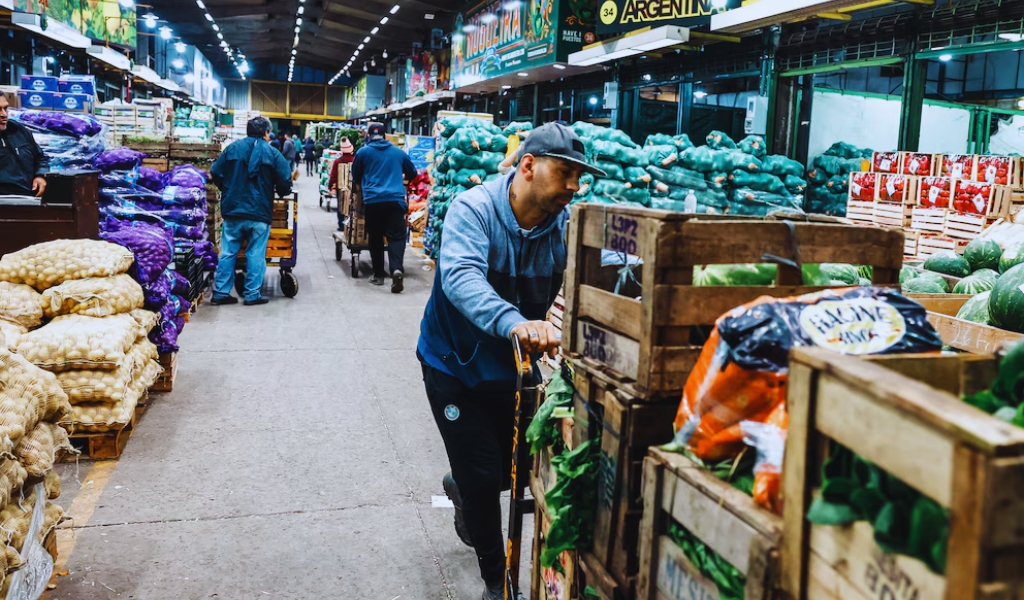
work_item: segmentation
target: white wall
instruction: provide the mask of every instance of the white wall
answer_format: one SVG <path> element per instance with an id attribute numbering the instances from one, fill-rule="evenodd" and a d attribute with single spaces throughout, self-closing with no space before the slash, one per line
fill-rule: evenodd
<path id="1" fill-rule="evenodd" d="M 900 117 L 900 101 L 848 94 L 814 91 L 810 129 L 809 156 L 813 158 L 821 154 L 834 143 L 840 141 L 875 150 L 893 150 L 897 148 Z M 925 104 L 923 112 L 920 152 L 966 152 L 970 120 L 968 111 Z"/>
<path id="2" fill-rule="evenodd" d="M 993 133 L 990 139 L 990 154 L 1019 154 L 1024 155 L 1024 116 L 1018 115 L 1014 115 L 1010 121 L 1000 120 L 997 133 Z"/>

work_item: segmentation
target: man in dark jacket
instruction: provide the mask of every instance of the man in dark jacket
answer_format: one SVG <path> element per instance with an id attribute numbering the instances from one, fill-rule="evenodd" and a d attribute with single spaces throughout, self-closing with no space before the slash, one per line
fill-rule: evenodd
<path id="1" fill-rule="evenodd" d="M 316 156 L 315 151 L 315 145 L 311 137 L 307 137 L 304 143 L 304 160 L 305 158 L 307 176 L 311 176 L 315 175 Z"/>
<path id="2" fill-rule="evenodd" d="M 46 182 L 43 175 L 49 171 L 48 159 L 41 150 L 30 132 L 18 122 L 8 120 L 8 100 L 0 93 L 0 195 L 29 195 L 42 196 L 46 186 Z"/>
<path id="3" fill-rule="evenodd" d="M 297 166 L 298 151 L 293 137 L 295 136 L 285 133 L 281 151 L 293 171 Z"/>
<path id="4" fill-rule="evenodd" d="M 455 530 L 462 541 L 475 549 L 485 588 L 482 600 L 504 600 L 506 550 L 502 534 L 500 492 L 510 488 L 516 381 L 516 371 L 511 338 L 517 339 L 522 350 L 535 356 L 558 349 L 561 335 L 545 317 L 561 285 L 568 258 L 566 235 L 569 219 L 568 205 L 579 188 L 581 174 L 607 175 L 587 162 L 583 144 L 571 129 L 552 123 L 536 128 L 519 148 L 517 169 L 499 179 L 479 185 L 455 197 L 447 213 L 433 289 L 423 317 L 417 349 L 429 404 L 450 458 L 451 473 L 444 476 L 441 485 L 455 506 Z"/>
<path id="5" fill-rule="evenodd" d="M 224 218 L 219 261 L 215 276 L 215 287 L 211 303 L 217 305 L 237 303 L 237 299 L 230 294 L 234 277 L 235 262 L 243 240 L 247 242 L 244 299 L 245 306 L 264 304 L 269 301 L 260 295 L 265 273 L 265 257 L 272 221 L 274 193 L 286 195 L 292 192 L 291 177 L 292 170 L 284 157 L 269 145 L 271 123 L 265 117 L 257 117 L 247 122 L 247 139 L 234 141 L 220 156 L 210 169 L 212 179 L 222 192 L 221 209 Z"/>
<path id="6" fill-rule="evenodd" d="M 384 260 L 384 237 L 388 242 L 389 265 L 392 278 L 391 293 L 400 293 L 403 289 L 403 265 L 406 237 L 406 185 L 417 177 L 417 172 L 409 156 L 384 138 L 384 125 L 380 123 L 371 123 L 368 128 L 368 144 L 356 152 L 352 168 L 352 184 L 361 190 L 364 207 L 365 221 L 374 273 L 369 282 L 375 285 L 383 285 L 385 281 Z"/>

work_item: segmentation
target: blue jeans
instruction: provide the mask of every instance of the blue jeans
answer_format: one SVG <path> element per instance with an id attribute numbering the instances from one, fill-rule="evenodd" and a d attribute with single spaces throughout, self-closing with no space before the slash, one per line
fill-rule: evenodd
<path id="1" fill-rule="evenodd" d="M 244 300 L 255 300 L 261 297 L 261 290 L 266 270 L 266 250 L 271 228 L 270 224 L 251 220 L 225 219 L 223 223 L 220 255 L 215 277 L 214 298 L 230 297 L 233 284 L 236 259 L 241 249 L 242 240 L 248 241 L 245 253 L 246 269 Z"/>

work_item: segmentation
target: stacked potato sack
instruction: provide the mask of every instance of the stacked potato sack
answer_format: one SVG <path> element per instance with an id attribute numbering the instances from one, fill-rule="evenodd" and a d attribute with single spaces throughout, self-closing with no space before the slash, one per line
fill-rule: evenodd
<path id="1" fill-rule="evenodd" d="M 4 349 L 0 343 L 0 429 L 0 531 L 4 535 L 0 540 L 0 595 L 7 597 L 38 597 L 47 580 L 33 582 L 32 573 L 37 570 L 45 571 L 53 567 L 49 556 L 43 549 L 44 540 L 63 518 L 63 509 L 52 501 L 60 496 L 60 478 L 52 467 L 60 454 L 73 451 L 66 432 L 56 423 L 67 417 L 71 410 L 67 396 L 62 390 L 54 375 L 33 365 L 24 357 Z"/>
<path id="2" fill-rule="evenodd" d="M 28 286 L 41 293 L 35 301 L 43 316 L 50 319 L 45 325 L 20 334 L 16 347 L 18 353 L 37 367 L 57 374 L 55 378 L 74 406 L 60 423 L 73 431 L 104 431 L 121 428 L 131 420 L 138 402 L 160 374 L 162 368 L 156 363 L 157 347 L 145 338 L 158 319 L 154 313 L 142 309 L 144 298 L 142 287 L 126 273 L 134 260 L 131 251 L 116 244 L 91 240 L 57 240 L 28 247 L 0 258 L 0 281 Z"/>
<path id="3" fill-rule="evenodd" d="M 429 197 L 429 218 L 424 237 L 424 245 L 430 256 L 436 259 L 439 251 L 444 219 L 451 201 L 461 193 L 476 186 L 499 177 L 499 167 L 504 159 L 508 146 L 508 136 L 503 134 L 501 129 L 487 121 L 471 117 L 449 117 L 439 121 L 437 126 L 442 140 L 435 157 L 433 189 Z"/>
<path id="4" fill-rule="evenodd" d="M 591 162 L 606 172 L 608 177 L 596 177 L 586 174 L 580 179 L 580 191 L 575 195 L 574 202 L 624 203 L 642 206 L 651 206 L 651 176 L 646 169 L 651 164 L 667 166 L 678 159 L 678 152 L 674 146 L 652 146 L 641 148 L 623 131 L 582 122 L 576 122 L 571 127 L 584 144 L 587 155 Z"/>
<path id="5" fill-rule="evenodd" d="M 849 173 L 865 170 L 864 159 L 871 160 L 873 150 L 860 148 L 841 142 L 834 144 L 821 155 L 813 159 L 808 172 L 808 187 L 804 209 L 808 212 L 842 217 L 846 215 L 846 208 L 849 190 Z"/>

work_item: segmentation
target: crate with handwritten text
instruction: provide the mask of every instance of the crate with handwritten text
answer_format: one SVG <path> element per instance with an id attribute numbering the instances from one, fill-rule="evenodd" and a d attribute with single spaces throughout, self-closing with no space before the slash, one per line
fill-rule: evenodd
<path id="1" fill-rule="evenodd" d="M 566 271 L 562 347 L 568 357 L 587 358 L 620 381 L 620 385 L 641 402 L 679 394 L 697 360 L 709 329 L 723 313 L 764 295 L 786 297 L 823 289 L 805 284 L 804 275 L 812 272 L 799 266 L 833 262 L 873 266 L 873 283 L 896 286 L 904 248 L 903 231 L 828 223 L 701 215 L 597 204 L 574 205 L 569 230 L 568 266 Z"/>
<path id="2" fill-rule="evenodd" d="M 778 550 L 782 533 L 782 518 L 756 504 L 751 497 L 680 454 L 651 448 L 643 466 L 643 519 L 641 523 L 639 552 L 640 562 L 636 600 L 660 600 L 664 598 L 729 598 L 748 600 L 767 600 L 774 597 L 778 576 Z"/>

